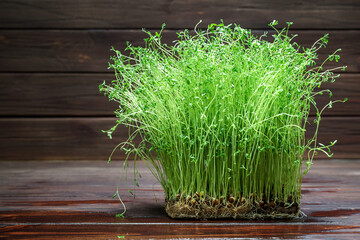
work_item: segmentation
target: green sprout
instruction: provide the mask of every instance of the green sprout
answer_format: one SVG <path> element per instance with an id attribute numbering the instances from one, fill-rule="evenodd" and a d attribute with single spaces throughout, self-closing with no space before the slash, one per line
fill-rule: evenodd
<path id="1" fill-rule="evenodd" d="M 315 66 L 318 50 L 326 46 L 328 39 L 328 34 L 321 38 L 308 48 L 303 48 L 293 41 L 296 36 L 288 33 L 291 22 L 287 27 L 280 30 L 275 28 L 277 21 L 273 21 L 270 25 L 275 33 L 270 37 L 266 35 L 256 36 L 238 25 L 210 24 L 206 30 L 194 29 L 194 34 L 187 30 L 178 33 L 178 38 L 171 47 L 161 42 L 163 27 L 159 33 L 153 34 L 143 29 L 149 36 L 145 41 L 145 47 L 127 46 L 128 56 L 116 50 L 109 67 L 115 71 L 116 79 L 110 84 L 102 83 L 99 90 L 114 101 L 119 102 L 119 108 L 115 113 L 118 119 L 114 127 L 105 132 L 110 136 L 120 123 L 130 128 L 128 141 L 119 144 L 110 155 L 109 162 L 116 149 L 122 149 L 127 156 L 123 169 L 127 169 L 129 157 L 133 156 L 135 166 L 134 177 L 136 184 L 139 174 L 136 169 L 136 161 L 143 159 L 164 190 L 166 200 L 185 198 L 198 194 L 216 199 L 231 195 L 235 198 L 287 202 L 299 202 L 301 195 L 301 185 L 303 177 L 309 170 L 315 155 L 320 151 L 331 157 L 330 147 L 336 143 L 324 145 L 317 142 L 318 129 L 324 109 L 331 108 L 334 103 L 346 101 L 331 101 L 321 110 L 316 106 L 315 97 L 324 93 L 332 94 L 330 90 L 315 91 L 325 82 L 333 82 L 339 75 L 332 73 L 339 68 L 323 70 L 326 62 L 339 59 L 338 50 L 333 53 L 319 66 Z M 316 116 L 313 123 L 316 129 L 314 135 L 307 139 L 305 137 L 306 127 L 311 124 L 308 118 L 311 105 L 315 110 Z M 135 141 L 135 137 L 140 137 L 141 141 Z"/>

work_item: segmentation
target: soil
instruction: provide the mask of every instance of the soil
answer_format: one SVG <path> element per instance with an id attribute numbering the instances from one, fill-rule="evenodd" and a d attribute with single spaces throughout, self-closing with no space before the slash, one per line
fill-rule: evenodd
<path id="1" fill-rule="evenodd" d="M 291 197 L 288 202 L 272 201 L 266 201 L 264 200 L 258 201 L 251 199 L 240 198 L 238 199 L 231 197 L 217 199 L 206 196 L 202 198 L 195 194 L 193 197 L 182 198 L 178 197 L 176 199 L 166 200 L 165 210 L 171 218 L 184 218 L 207 219 L 230 218 L 235 219 L 290 219 L 303 217 L 300 211 L 300 207 L 299 203 L 291 201 Z"/>

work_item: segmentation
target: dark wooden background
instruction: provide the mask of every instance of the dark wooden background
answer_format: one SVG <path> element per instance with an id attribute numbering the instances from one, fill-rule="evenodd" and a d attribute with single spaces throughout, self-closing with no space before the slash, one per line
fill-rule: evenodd
<path id="1" fill-rule="evenodd" d="M 347 70 L 336 83 L 327 86 L 334 90 L 334 99 L 350 98 L 346 104 L 338 104 L 325 113 L 320 131 L 320 141 L 324 143 L 337 139 L 338 143 L 334 148 L 335 158 L 360 158 L 360 152 L 360 4 L 359 0 L 293 0 L 289 1 L 229 0 L 218 1 L 200 0 L 175 1 L 167 0 L 101 0 L 63 0 L 59 1 L 43 0 L 0 0 L 0 160 L 58 160 L 106 159 L 115 145 L 126 138 L 127 132 L 124 128 L 119 129 L 114 139 L 110 140 L 100 130 L 110 128 L 114 122 L 113 113 L 117 104 L 111 103 L 98 92 L 98 85 L 105 80 L 111 80 L 114 74 L 106 68 L 111 53 L 109 49 L 113 46 L 122 51 L 127 40 L 138 46 L 146 36 L 140 29 L 144 27 L 151 30 L 158 30 L 162 23 L 166 23 L 165 41 L 171 42 L 175 37 L 175 32 L 185 28 L 193 28 L 199 20 L 203 20 L 202 28 L 223 18 L 225 23 L 236 23 L 260 32 L 268 29 L 267 24 L 276 18 L 283 27 L 286 21 L 293 21 L 292 33 L 299 33 L 298 43 L 308 46 L 327 32 L 331 34 L 328 47 L 320 55 L 320 59 L 338 48 L 342 48 L 340 65 L 348 65 Z M 318 101 L 323 105 L 329 98 L 324 97 Z M 117 158 L 121 159 L 122 155 L 118 153 Z"/>

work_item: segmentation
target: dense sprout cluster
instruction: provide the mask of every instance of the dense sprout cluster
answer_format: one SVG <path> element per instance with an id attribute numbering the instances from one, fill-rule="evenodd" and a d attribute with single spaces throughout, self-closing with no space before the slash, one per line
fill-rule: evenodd
<path id="1" fill-rule="evenodd" d="M 115 126 L 106 132 L 110 135 L 120 123 L 131 128 L 129 139 L 116 147 L 125 151 L 128 156 L 135 156 L 135 160 L 145 160 L 154 175 L 161 184 L 165 192 L 166 198 L 170 200 L 180 196 L 184 198 L 202 192 L 208 196 L 219 199 L 230 194 L 237 199 L 257 198 L 263 201 L 299 201 L 302 177 L 306 174 L 317 151 L 323 151 L 329 154 L 329 146 L 317 144 L 317 132 L 322 110 L 316 108 L 314 97 L 330 90 L 314 92 L 323 82 L 334 81 L 337 76 L 330 70 L 324 70 L 322 65 L 316 67 L 317 51 L 327 43 L 328 35 L 324 36 L 308 48 L 301 48 L 288 33 L 289 26 L 281 30 L 276 30 L 274 21 L 270 26 L 274 28 L 272 36 L 255 36 L 248 30 L 236 25 L 212 24 L 204 31 L 195 28 L 193 33 L 186 30 L 178 34 L 178 40 L 171 46 L 161 43 L 161 32 L 153 34 L 145 31 L 149 36 L 145 41 L 146 47 L 136 47 L 128 44 L 127 56 L 116 50 L 109 67 L 115 70 L 116 79 L 110 84 L 101 84 L 100 88 L 110 99 L 119 102 L 119 109 L 115 112 L 118 119 Z M 316 110 L 315 133 L 310 139 L 304 139 L 310 108 L 313 104 Z M 334 52 L 325 61 L 338 60 L 339 56 Z M 140 136 L 141 142 L 134 141 L 136 136 Z"/>

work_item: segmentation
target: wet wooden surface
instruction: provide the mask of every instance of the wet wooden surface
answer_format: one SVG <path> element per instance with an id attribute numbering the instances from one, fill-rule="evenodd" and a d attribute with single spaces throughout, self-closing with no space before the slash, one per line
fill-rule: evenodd
<path id="1" fill-rule="evenodd" d="M 139 180 L 141 186 L 136 189 L 136 199 L 132 198 L 127 189 L 125 181 L 120 183 L 121 195 L 127 207 L 126 217 L 122 219 L 116 218 L 116 214 L 122 212 L 122 207 L 118 200 L 111 198 L 115 190 L 122 162 L 113 162 L 109 164 L 103 161 L 0 161 L 0 239 L 117 239 L 122 236 L 126 239 L 140 239 L 203 238 L 300 239 L 360 239 L 360 160 L 317 160 L 305 179 L 303 184 L 301 209 L 308 216 L 302 219 L 289 221 L 263 221 L 219 220 L 196 221 L 192 220 L 175 220 L 168 218 L 163 209 L 164 200 L 162 189 L 142 163 L 138 166 L 143 178 Z M 133 188 L 131 180 L 128 185 Z"/>

